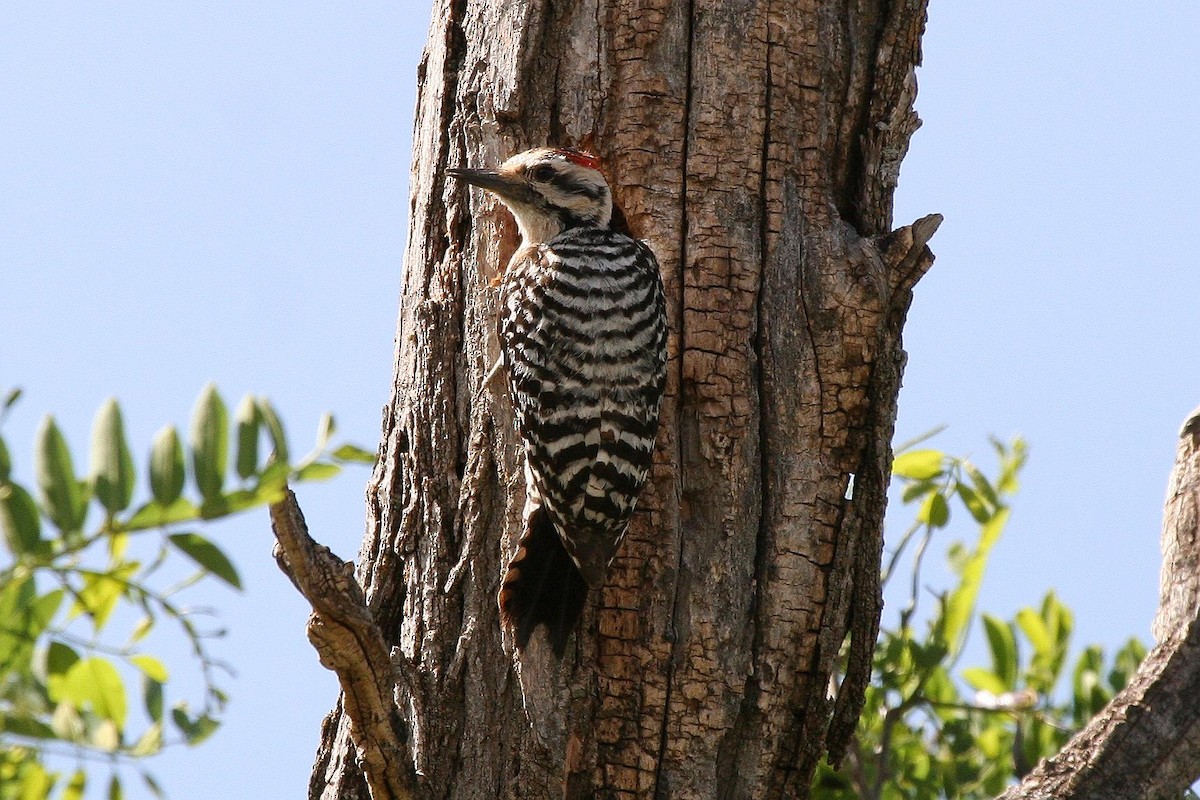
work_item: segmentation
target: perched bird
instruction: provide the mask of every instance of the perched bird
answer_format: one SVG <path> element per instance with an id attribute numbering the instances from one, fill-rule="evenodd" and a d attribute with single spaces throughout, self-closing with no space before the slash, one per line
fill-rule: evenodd
<path id="1" fill-rule="evenodd" d="M 581 612 L 589 587 L 599 587 L 626 531 L 651 464 L 666 373 L 667 324 L 664 290 L 657 260 L 646 243 L 633 238 L 623 216 L 615 205 L 596 156 L 569 148 L 538 148 L 513 156 L 496 169 L 451 169 L 449 175 L 495 194 L 513 214 L 523 241 L 502 277 L 498 327 L 500 344 L 524 452 L 527 499 L 519 548 L 508 567 L 499 596 L 501 614 L 522 650 L 538 625 L 546 626 L 553 649 L 560 658 Z"/>

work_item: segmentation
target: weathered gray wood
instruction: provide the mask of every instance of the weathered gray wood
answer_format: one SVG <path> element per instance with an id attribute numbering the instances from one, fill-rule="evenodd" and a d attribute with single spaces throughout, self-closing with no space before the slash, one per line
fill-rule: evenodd
<path id="1" fill-rule="evenodd" d="M 1164 560 L 1161 578 L 1160 606 L 1153 626 L 1157 642 L 1128 685 L 1055 756 L 1043 762 L 1016 787 L 1002 795 L 1002 800 L 1039 800 L 1050 797 L 1066 800 L 1154 800 L 1183 797 L 1183 791 L 1200 777 L 1200 604 L 1200 430 L 1200 408 L 1191 414 L 1181 430 L 1175 465 L 1169 478 L 1162 537 Z"/>
<path id="2" fill-rule="evenodd" d="M 918 122 L 912 106 L 925 4 L 859 0 L 554 0 L 439 0 L 419 75 L 411 224 L 398 326 L 395 389 L 384 415 L 382 456 L 368 491 L 368 527 L 357 575 L 380 628 L 412 669 L 398 694 L 424 796 L 443 798 L 574 797 L 768 798 L 805 796 L 813 767 L 827 745 L 840 749 L 858 714 L 879 618 L 878 573 L 890 443 L 903 356 L 899 338 L 913 285 L 933 259 L 926 246 L 939 217 L 891 233 L 891 201 L 901 157 Z M 494 599 L 524 498 L 508 399 L 478 386 L 496 359 L 494 278 L 517 242 L 508 214 L 442 179 L 446 166 L 494 164 L 515 151 L 547 143 L 587 146 L 602 156 L 618 202 L 659 256 L 671 307 L 670 375 L 653 477 L 605 588 L 590 600 L 575 648 L 558 664 L 536 643 L 517 662 L 500 632 Z M 365 798 L 341 707 L 326 724 L 310 797 Z M 849 634 L 851 672 L 836 699 L 826 698 L 835 657 Z"/>

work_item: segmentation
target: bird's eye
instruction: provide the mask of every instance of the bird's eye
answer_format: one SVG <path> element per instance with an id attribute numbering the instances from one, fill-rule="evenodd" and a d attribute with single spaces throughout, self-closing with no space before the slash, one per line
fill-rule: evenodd
<path id="1" fill-rule="evenodd" d="M 533 168 L 530 173 L 531 178 L 538 182 L 549 182 L 554 178 L 556 173 L 552 166 L 544 165 L 540 165 Z"/>

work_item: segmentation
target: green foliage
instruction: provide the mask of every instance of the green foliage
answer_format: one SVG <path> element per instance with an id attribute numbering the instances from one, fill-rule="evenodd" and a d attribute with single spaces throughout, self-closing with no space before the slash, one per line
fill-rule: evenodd
<path id="1" fill-rule="evenodd" d="M 906 603 L 892 628 L 883 627 L 876 651 L 874 675 L 851 749 L 839 770 L 822 763 L 815 777 L 812 796 L 817 800 L 921 800 L 943 798 L 970 800 L 995 797 L 1043 758 L 1053 754 L 1125 685 L 1147 651 L 1133 638 L 1109 662 L 1099 646 L 1087 647 L 1069 670 L 1067 664 L 1074 615 L 1049 591 L 1038 606 L 1023 609 L 1010 621 L 985 613 L 978 615 L 992 663 L 955 670 L 976 617 L 976 604 L 989 557 L 1009 520 L 1011 500 L 1028 453 L 1020 438 L 1008 443 L 991 441 L 999 464 L 997 476 L 988 479 L 972 462 L 932 449 L 902 449 L 892 466 L 903 502 L 916 507 L 915 522 L 902 536 L 884 571 L 883 581 L 895 580 L 899 559 L 911 550 L 914 556 Z M 938 594 L 923 636 L 915 630 L 922 561 L 936 533 L 947 528 L 959 508 L 968 515 L 977 532 L 971 542 L 952 541 L 946 552 L 956 580 L 954 587 Z M 1072 684 L 1063 692 L 1064 676 Z"/>
<path id="2" fill-rule="evenodd" d="M 91 441 L 90 460 L 91 469 L 90 478 L 96 497 L 110 515 L 125 510 L 132 501 L 135 483 L 133 460 L 125 437 L 123 421 L 119 406 L 115 399 L 110 399 L 103 404 L 96 417 Z"/>
<path id="3" fill-rule="evenodd" d="M 86 479 L 78 477 L 72 452 L 52 416 L 44 418 L 35 440 L 35 492 L 15 480 L 10 449 L 0 435 L 0 724 L 0 800 L 74 799 L 100 780 L 82 766 L 69 773 L 52 768 L 46 756 L 67 755 L 80 765 L 91 755 L 111 764 L 135 764 L 171 745 L 199 745 L 218 728 L 227 697 L 218 682 L 225 667 L 210 654 L 209 641 L 218 634 L 199 627 L 196 614 L 178 603 L 181 591 L 212 577 L 240 590 L 242 583 L 232 562 L 214 541 L 179 525 L 195 526 L 276 501 L 288 481 L 323 480 L 336 475 L 344 463 L 374 460 L 368 453 L 350 444 L 330 445 L 336 428 L 328 413 L 321 419 L 316 449 L 299 462 L 289 464 L 285 431 L 277 413 L 264 397 L 245 397 L 234 418 L 235 476 L 229 475 L 230 431 L 228 409 L 214 386 L 208 386 L 195 404 L 186 450 L 174 425 L 163 428 L 155 437 L 143 472 L 145 501 L 134 507 L 138 476 L 118 402 L 109 399 L 98 411 L 93 426 Z M 196 712 L 185 699 L 167 700 L 177 690 L 167 665 L 145 648 L 148 634 L 164 627 L 187 639 L 203 688 Z M 101 785 L 111 799 L 123 796 L 122 772 L 107 770 Z M 139 768 L 140 779 L 152 796 L 164 796 L 153 775 Z M 21 394 L 14 389 L 0 402 L 0 423 Z M 163 573 L 192 568 L 190 576 L 168 585 Z M 265 437 L 274 451 L 264 463 L 259 460 L 259 441 Z M 88 528 L 88 511 L 95 503 L 103 520 Z"/>

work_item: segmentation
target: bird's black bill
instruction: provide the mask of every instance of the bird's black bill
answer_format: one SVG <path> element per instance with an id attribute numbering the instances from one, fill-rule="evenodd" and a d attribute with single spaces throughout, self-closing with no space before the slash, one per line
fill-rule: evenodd
<path id="1" fill-rule="evenodd" d="M 449 176 L 469 184 L 503 195 L 509 187 L 509 182 L 495 170 L 484 169 L 451 168 L 446 171 Z"/>

